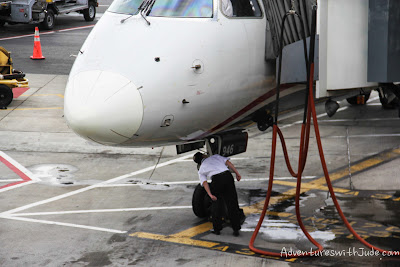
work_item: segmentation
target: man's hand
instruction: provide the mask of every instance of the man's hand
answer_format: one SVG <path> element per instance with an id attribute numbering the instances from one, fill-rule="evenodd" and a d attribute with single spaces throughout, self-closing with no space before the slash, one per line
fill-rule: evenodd
<path id="1" fill-rule="evenodd" d="M 217 199 L 217 197 L 212 194 L 209 186 L 206 180 L 205 182 L 204 180 L 203 185 L 203 186 L 207 193 L 213 201 L 216 201 Z"/>
<path id="2" fill-rule="evenodd" d="M 228 160 L 227 162 L 226 160 L 226 164 L 228 167 L 230 169 L 236 173 L 236 177 L 237 181 L 240 181 L 241 180 L 241 176 L 233 164 Z"/>

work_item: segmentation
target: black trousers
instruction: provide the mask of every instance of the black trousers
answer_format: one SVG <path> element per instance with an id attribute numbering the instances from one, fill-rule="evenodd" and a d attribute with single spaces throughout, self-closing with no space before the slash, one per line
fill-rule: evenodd
<path id="1" fill-rule="evenodd" d="M 212 176 L 212 181 L 210 187 L 212 194 L 217 197 L 217 201 L 213 201 L 211 209 L 212 209 L 212 219 L 214 230 L 222 230 L 222 220 L 221 216 L 223 212 L 224 208 L 224 201 L 226 205 L 233 230 L 236 231 L 240 230 L 240 212 L 238 203 L 238 199 L 233 176 L 229 171 L 227 171 L 222 173 Z"/>

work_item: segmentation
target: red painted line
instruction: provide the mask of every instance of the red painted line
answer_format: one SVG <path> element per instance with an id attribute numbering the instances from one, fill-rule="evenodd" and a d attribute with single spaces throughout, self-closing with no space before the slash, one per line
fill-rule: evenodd
<path id="1" fill-rule="evenodd" d="M 27 182 L 28 181 L 18 181 L 20 182 L 16 182 L 5 185 L 0 187 L 0 189 L 1 189 L 14 186 L 20 184 Z"/>
<path id="2" fill-rule="evenodd" d="M 268 99 L 272 97 L 276 94 L 276 88 L 274 88 L 258 98 L 230 117 L 216 126 L 206 132 L 195 138 L 192 140 L 197 140 L 203 138 L 228 124 L 250 110 L 263 102 Z M 283 91 L 289 88 L 294 87 L 294 85 L 288 84 L 284 84 L 286 85 L 281 85 L 280 90 L 281 91 Z"/>
<path id="3" fill-rule="evenodd" d="M 92 28 L 96 25 L 90 25 L 86 26 L 82 26 L 70 28 L 58 30 L 54 31 L 56 32 L 60 32 L 69 31 L 82 29 L 91 28 Z"/>
<path id="4" fill-rule="evenodd" d="M 4 158 L 1 155 L 0 157 L 0 161 L 6 165 L 6 166 L 23 179 L 23 181 L 20 181 L 8 184 L 0 187 L 0 189 L 1 189 L 23 183 L 30 181 L 32 180 L 29 177 L 16 167 Z"/>

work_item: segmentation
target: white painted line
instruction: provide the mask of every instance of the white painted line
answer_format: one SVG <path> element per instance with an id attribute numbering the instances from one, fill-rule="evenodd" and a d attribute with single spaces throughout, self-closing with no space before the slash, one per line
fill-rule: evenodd
<path id="1" fill-rule="evenodd" d="M 185 181 L 165 182 L 158 182 L 148 183 L 144 182 L 142 183 L 139 181 L 136 183 L 116 184 L 113 184 L 101 185 L 98 187 L 122 187 L 139 186 L 170 185 L 174 185 L 195 184 L 199 184 L 199 180 L 195 180 L 193 181 Z M 267 181 L 270 179 L 268 178 L 242 178 L 239 183 L 257 181 Z M 290 177 L 274 177 L 274 180 L 281 180 L 296 179 L 298 178 Z M 317 177 L 318 176 L 305 176 L 301 178 L 304 179 L 313 179 Z"/>
<path id="2" fill-rule="evenodd" d="M 86 229 L 100 231 L 106 232 L 123 234 L 127 233 L 127 231 L 123 231 L 112 229 L 98 227 L 94 227 L 85 225 L 74 224 L 68 223 L 59 222 L 43 220 L 39 220 L 27 218 L 18 217 L 10 216 L 0 216 L 0 218 L 22 221 L 38 223 L 46 224 L 51 225 L 65 226 L 69 227 Z"/>
<path id="3" fill-rule="evenodd" d="M 27 185 L 37 182 L 38 180 L 32 173 L 23 166 L 3 152 L 1 150 L 0 153 L 0 161 L 16 174 L 22 178 L 19 180 L 14 181 L 0 187 L 0 193 L 24 186 Z"/>
<path id="4" fill-rule="evenodd" d="M 382 104 L 380 103 L 368 103 L 365 105 L 372 106 L 382 106 Z"/>
<path id="5" fill-rule="evenodd" d="M 399 134 L 374 134 L 356 135 L 350 135 L 347 137 L 354 138 L 363 138 L 380 137 L 396 137 L 400 136 L 400 132 Z M 348 136 L 327 136 L 323 138 L 345 138 Z"/>
<path id="6" fill-rule="evenodd" d="M 338 119 L 322 120 L 318 121 L 321 122 L 325 122 L 323 123 L 332 122 L 360 122 L 377 121 L 400 121 L 400 118 L 370 118 L 366 119 Z"/>
<path id="7" fill-rule="evenodd" d="M 236 157 L 234 156 L 229 158 L 232 160 L 241 160 L 254 159 L 254 157 Z M 193 162 L 193 159 L 185 159 L 187 160 L 182 160 L 182 162 Z"/>
<path id="8" fill-rule="evenodd" d="M 6 154 L 4 152 L 0 151 L 0 156 L 7 160 L 7 161 L 13 165 L 20 171 L 26 175 L 27 177 L 33 181 L 40 181 L 40 179 L 36 178 L 33 174 L 32 172 L 31 172 L 19 163 L 12 158 Z"/>
<path id="9" fill-rule="evenodd" d="M 7 216 L 17 212 L 52 202 L 72 196 L 80 193 L 85 192 L 97 187 L 108 184 L 116 182 L 136 175 L 151 171 L 155 168 L 159 168 L 173 164 L 182 160 L 194 156 L 191 154 L 182 157 L 165 162 L 160 164 L 145 168 L 141 170 L 137 171 L 124 175 L 96 184 L 86 187 L 73 191 L 54 197 L 44 200 L 36 202 L 7 211 L 0 214 L 0 215 Z"/>
<path id="10" fill-rule="evenodd" d="M 7 183 L 11 182 L 24 181 L 21 179 L 0 179 L 0 183 Z"/>
<path id="11" fill-rule="evenodd" d="M 31 184 L 36 183 L 36 181 L 30 181 L 24 182 L 22 181 L 21 183 L 7 187 L 0 189 L 0 193 L 11 190 L 24 186 Z"/>
<path id="12" fill-rule="evenodd" d="M 191 181 L 177 182 L 169 182 L 151 183 L 135 183 L 117 184 L 110 184 L 98 186 L 103 188 L 112 187 L 123 187 L 142 186 L 146 186 L 165 185 L 172 185 L 195 184 L 199 183 L 199 180 L 195 181 Z"/>
<path id="13" fill-rule="evenodd" d="M 302 119 L 301 121 L 297 121 L 293 123 L 281 126 L 280 129 L 282 129 L 290 127 L 298 124 L 302 124 L 303 123 Z M 339 108 L 336 113 L 346 110 L 351 106 L 345 106 L 340 108 Z M 318 115 L 317 114 L 317 118 L 321 118 L 327 116 L 327 114 L 328 113 L 324 112 Z M 379 99 L 379 97 L 376 97 L 369 99 L 367 103 L 368 105 L 368 103 L 373 101 Z M 325 122 L 329 120 L 327 120 L 322 121 Z"/>
<path id="14" fill-rule="evenodd" d="M 242 180 L 239 182 L 246 181 L 267 181 L 270 179 L 268 178 L 248 178 L 246 179 Z M 289 176 L 291 177 L 275 177 L 272 179 L 277 180 L 281 180 L 294 179 L 298 179 L 295 177 Z M 303 176 L 302 179 L 314 179 L 318 176 Z"/>
<path id="15" fill-rule="evenodd" d="M 13 214 L 12 216 L 8 216 L 6 217 L 33 216 L 56 215 L 71 214 L 76 214 L 97 213 L 122 212 L 143 211 L 154 211 L 165 210 L 186 209 L 192 209 L 192 206 L 171 206 L 167 207 L 154 207 L 132 208 L 110 209 L 85 210 L 79 210 L 63 211 L 47 212 L 43 212 L 23 213 Z"/>

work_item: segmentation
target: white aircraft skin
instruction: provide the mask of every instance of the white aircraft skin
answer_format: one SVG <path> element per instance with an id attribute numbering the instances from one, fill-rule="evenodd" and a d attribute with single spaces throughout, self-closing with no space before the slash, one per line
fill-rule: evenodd
<path id="1" fill-rule="evenodd" d="M 132 16 L 108 12 L 103 15 L 86 40 L 71 70 L 65 94 L 65 118 L 70 128 L 76 133 L 84 138 L 105 145 L 134 147 L 145 146 L 156 146 L 182 143 L 199 139 L 223 130 L 236 123 L 274 99 L 271 91 L 275 86 L 275 69 L 264 61 L 265 47 L 265 15 L 259 18 L 228 18 L 220 11 L 221 0 L 213 0 L 213 18 L 200 18 L 146 17 L 150 24 L 139 14 Z M 165 119 L 170 119 L 170 125 L 162 128 Z M 263 14 L 265 14 L 261 1 L 259 2 Z M 192 68 L 200 64 L 198 69 Z"/>

